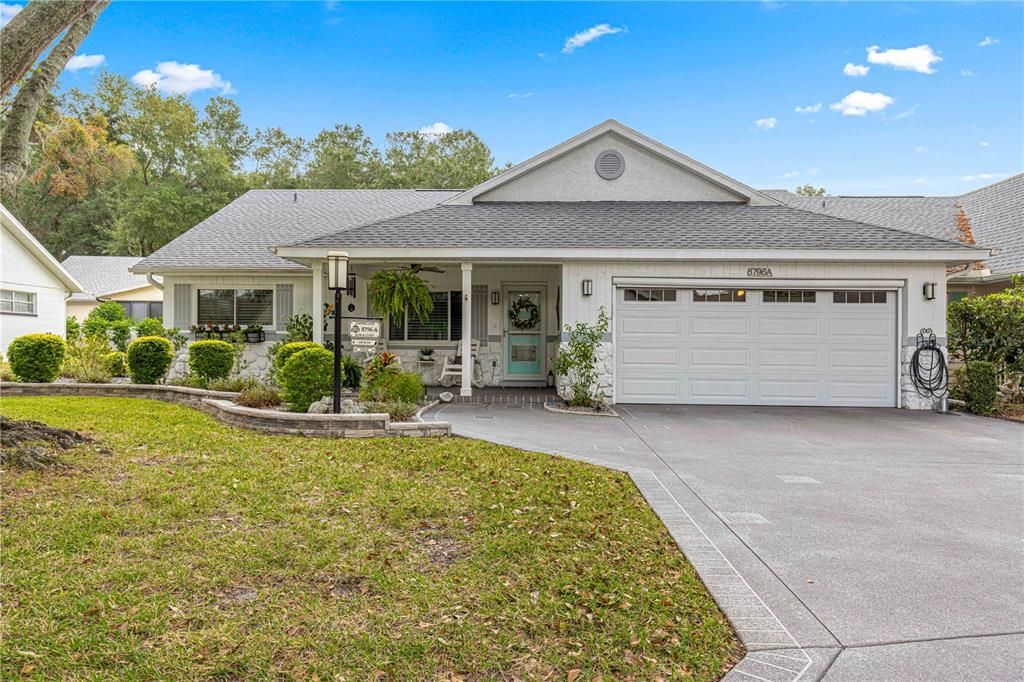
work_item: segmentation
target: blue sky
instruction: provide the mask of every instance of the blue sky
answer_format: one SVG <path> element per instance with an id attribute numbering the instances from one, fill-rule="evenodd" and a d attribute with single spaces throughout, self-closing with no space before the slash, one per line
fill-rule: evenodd
<path id="1" fill-rule="evenodd" d="M 278 126 L 307 138 L 336 123 L 361 123 L 376 141 L 393 129 L 416 129 L 436 123 L 475 130 L 491 147 L 498 162 L 520 161 L 608 117 L 617 119 L 725 173 L 757 187 L 791 187 L 808 181 L 845 194 L 955 194 L 1021 171 L 1024 164 L 1022 108 L 1024 3 L 858 3 L 532 4 L 268 2 L 130 2 L 115 0 L 79 51 L 81 69 L 63 75 L 63 85 L 89 86 L 101 54 L 104 68 L 169 88 L 190 89 L 199 106 L 210 96 L 230 89 L 252 127 Z"/>

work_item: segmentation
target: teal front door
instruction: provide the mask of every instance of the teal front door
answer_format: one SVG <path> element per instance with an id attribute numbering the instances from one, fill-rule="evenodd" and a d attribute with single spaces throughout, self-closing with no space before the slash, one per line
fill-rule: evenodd
<path id="1" fill-rule="evenodd" d="M 508 289 L 505 299 L 507 303 L 506 368 L 506 378 L 512 380 L 544 380 L 545 362 L 543 326 L 543 292 L 539 289 Z"/>

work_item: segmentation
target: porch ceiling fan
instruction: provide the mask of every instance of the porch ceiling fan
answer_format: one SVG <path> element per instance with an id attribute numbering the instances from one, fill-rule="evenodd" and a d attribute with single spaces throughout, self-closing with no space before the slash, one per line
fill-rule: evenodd
<path id="1" fill-rule="evenodd" d="M 402 270 L 410 270 L 414 273 L 427 272 L 442 274 L 446 271 L 436 266 L 426 266 L 416 263 L 412 263 L 407 266 L 396 266 L 395 269 Z"/>

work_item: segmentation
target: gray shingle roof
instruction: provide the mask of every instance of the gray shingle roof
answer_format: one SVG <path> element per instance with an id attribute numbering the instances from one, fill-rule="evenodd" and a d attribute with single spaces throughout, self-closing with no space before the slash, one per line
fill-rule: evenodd
<path id="1" fill-rule="evenodd" d="M 602 248 L 757 249 L 956 249 L 964 246 L 922 235 L 848 220 L 785 206 L 751 206 L 744 204 L 705 202 L 555 202 L 515 203 L 493 202 L 467 206 L 453 205 L 441 206 L 302 242 L 299 246 L 330 247 Z"/>
<path id="2" fill-rule="evenodd" d="M 454 191 L 411 190 L 251 190 L 135 265 L 138 271 L 156 271 L 167 269 L 307 269 L 297 263 L 277 257 L 271 250 L 275 246 L 285 245 L 434 206 L 458 193 Z"/>
<path id="3" fill-rule="evenodd" d="M 1000 255 L 985 260 L 986 265 L 995 274 L 1024 272 L 1024 174 L 1020 174 L 960 196 L 848 196 L 804 197 L 785 190 L 761 190 L 790 206 L 838 217 L 857 220 L 955 241 L 958 235 L 956 220 L 957 204 L 962 206 L 970 221 L 975 240 L 978 244 L 1001 249 Z"/>
<path id="4" fill-rule="evenodd" d="M 70 256 L 61 263 L 83 287 L 84 292 L 71 295 L 73 300 L 90 300 L 100 295 L 149 286 L 145 276 L 132 274 L 129 269 L 139 261 L 139 257 L 101 256 Z"/>
<path id="5" fill-rule="evenodd" d="M 970 219 L 976 242 L 1001 248 L 1001 252 L 998 256 L 987 258 L 986 264 L 994 274 L 1024 273 L 1024 173 L 962 195 L 959 199 Z"/>
<path id="6" fill-rule="evenodd" d="M 957 236 L 955 216 L 957 197 L 933 196 L 839 196 L 809 197 L 801 196 L 785 190 L 761 190 L 766 194 L 792 207 L 839 217 L 955 241 Z"/>

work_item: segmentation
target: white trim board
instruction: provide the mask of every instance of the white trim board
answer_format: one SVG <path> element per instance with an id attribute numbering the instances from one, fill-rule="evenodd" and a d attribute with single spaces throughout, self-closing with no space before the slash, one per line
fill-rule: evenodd
<path id="1" fill-rule="evenodd" d="M 801 288 L 830 289 L 862 289 L 895 290 L 905 285 L 905 280 L 809 279 L 719 278 L 675 278 L 653 277 L 613 277 L 612 282 L 615 287 L 638 286 L 667 287 L 689 288 L 694 287 L 713 287 L 744 288 L 757 290 L 764 289 L 797 289 Z"/>

